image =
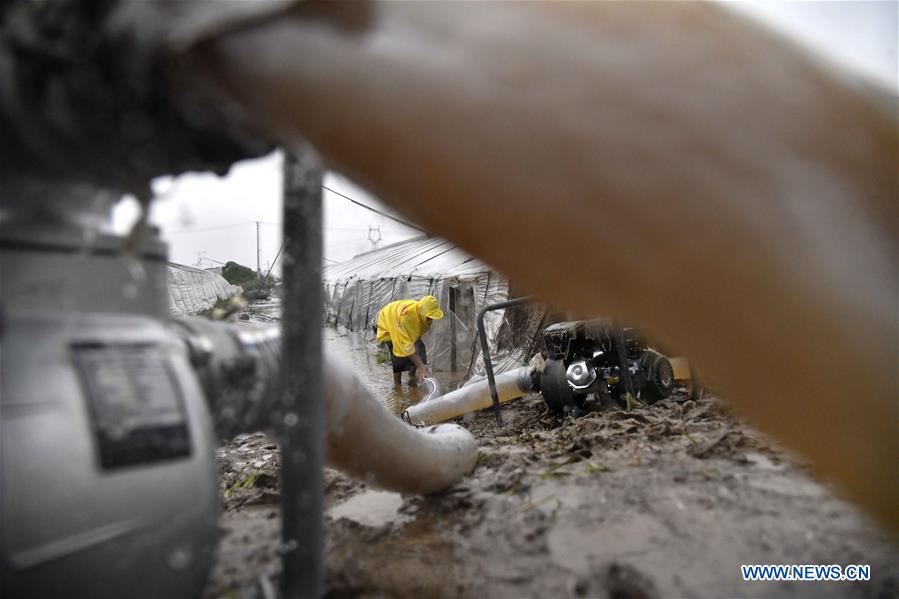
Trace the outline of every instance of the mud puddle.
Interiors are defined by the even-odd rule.
[[[358,494],[328,510],[327,516],[335,520],[343,518],[364,526],[377,528],[389,525],[396,525],[404,523],[410,520],[409,516],[399,513],[404,503],[402,496],[397,493],[383,491],[369,490]]]

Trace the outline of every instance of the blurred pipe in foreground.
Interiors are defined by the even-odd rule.
[[[323,477],[325,416],[323,396],[321,330],[322,194],[323,168],[313,150],[306,149],[296,153],[287,153],[284,160],[283,229],[285,257],[283,263],[284,298],[282,324],[283,347],[282,366],[284,381],[280,427],[282,520],[282,540],[284,544],[282,590],[285,598],[319,597],[324,587]]]

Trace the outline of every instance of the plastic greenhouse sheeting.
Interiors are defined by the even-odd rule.
[[[191,315],[214,306],[217,300],[230,297],[241,291],[240,287],[229,284],[222,276],[212,272],[174,263],[168,263],[169,312],[173,315]]]
[[[324,321],[326,325],[356,332],[374,344],[374,328],[380,308],[392,301],[403,299],[418,299],[425,295],[435,295],[445,315],[443,319],[434,322],[430,330],[423,338],[426,345],[429,365],[437,371],[467,371],[469,382],[484,377],[484,370],[477,333],[477,314],[486,305],[508,299],[509,289],[507,278],[496,270],[471,256],[450,242],[442,239],[423,236],[358,255],[346,262],[328,266],[324,270]],[[521,347],[497,348],[497,339],[505,319],[504,309],[486,314],[485,327],[495,371],[499,373],[526,363],[527,341]]]

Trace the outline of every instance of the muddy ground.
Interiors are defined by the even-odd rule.
[[[896,545],[853,508],[811,478],[806,467],[738,420],[713,395],[694,400],[667,400],[645,409],[592,411],[580,418],[558,418],[547,411],[539,394],[505,405],[501,428],[488,411],[456,419],[475,434],[482,450],[476,470],[445,493],[426,497],[388,493],[372,489],[333,470],[326,470],[327,597],[614,597],[899,597],[899,562]],[[277,597],[279,570],[278,449],[264,434],[236,438],[218,451],[223,507],[219,560],[206,594],[210,597]],[[743,582],[740,564],[871,564],[872,579],[867,582]],[[362,373],[379,390],[390,376],[386,365],[373,365],[374,348],[331,334],[328,342],[372,366]]]

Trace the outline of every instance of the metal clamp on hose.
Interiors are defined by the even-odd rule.
[[[243,325],[212,321],[200,318],[182,318],[171,321],[188,348],[191,362],[203,387],[219,438],[230,438],[237,434],[272,427],[280,420],[279,403],[282,383],[280,359],[281,351],[281,335],[279,327]]]

